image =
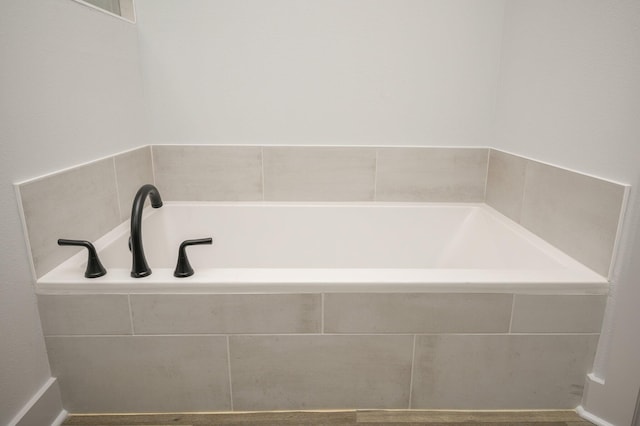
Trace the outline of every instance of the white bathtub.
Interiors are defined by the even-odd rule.
[[[158,210],[147,208],[143,224],[143,235],[146,258],[154,273],[148,277],[136,279],[130,277],[131,256],[128,250],[129,222],[123,223],[95,243],[108,274],[98,279],[84,279],[85,250],[37,280],[39,294],[100,293],[237,293],[398,292],[448,292],[552,294],[606,294],[608,281],[484,204],[332,203],[228,203],[224,202],[190,203],[167,202]],[[184,239],[213,237],[213,246],[196,246],[186,249],[196,274],[187,278],[175,278],[173,274],[180,242]]]

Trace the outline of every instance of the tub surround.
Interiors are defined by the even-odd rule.
[[[262,149],[258,147],[203,146],[152,146],[155,183],[161,192],[163,199],[167,201],[254,201],[263,200],[262,156]]]
[[[151,154],[151,147],[147,146],[124,153],[113,157],[116,177],[116,187],[118,194],[118,203],[120,214],[120,220],[124,221],[129,219],[131,213],[132,201],[138,189],[144,184],[154,182],[154,175]],[[148,199],[144,206],[151,204]]]
[[[609,275],[616,237],[624,206],[626,186],[491,149],[487,179],[486,203],[605,277]]]
[[[166,200],[181,201],[395,201],[422,202],[479,202],[484,200],[488,152],[487,148],[373,148],[351,147],[250,147],[154,145],[153,152],[156,182]]]
[[[28,181],[17,186],[23,212],[25,230],[33,264],[35,277],[39,278],[59,264],[81,250],[72,248],[60,249],[56,242],[59,238],[95,240],[125,220],[129,218],[133,196],[141,185],[153,181],[153,171],[151,165],[151,148],[146,146]]]
[[[71,412],[137,412],[346,408],[350,407],[495,409],[572,408],[579,404],[585,375],[593,362],[606,295],[551,296],[499,294],[324,293],[310,294],[183,295],[179,294],[79,295],[38,295],[53,374],[59,379],[65,407]]]
[[[397,291],[333,291],[328,287],[313,287],[308,291],[248,292],[244,294],[200,294],[195,286],[189,294],[158,294],[114,288],[106,294],[55,294],[39,289],[38,300],[53,375],[57,376],[65,408],[71,412],[144,412],[348,408],[393,408],[528,409],[573,408],[580,403],[585,376],[591,370],[607,295],[605,282],[628,187],[491,149],[477,148],[425,148],[198,146],[156,145],[131,151],[17,185],[37,280],[74,254],[54,246],[58,237],[94,239],[127,220],[133,195],[143,183],[155,183],[165,201],[282,201],[433,202],[484,203],[571,255],[595,272],[597,291],[570,292],[569,280],[562,291],[532,281],[519,290],[485,282],[483,291],[473,291],[468,281],[464,292],[446,291],[444,286],[413,292],[410,285]]]
[[[25,226],[37,279],[74,254],[74,250],[60,250],[55,241],[60,237],[94,240],[129,217],[133,195],[143,183],[155,183],[165,201],[375,201],[430,202],[484,202],[561,249],[604,277],[608,277],[614,245],[628,187],[488,148],[434,148],[286,147],[266,146],[152,145],[18,184],[17,188],[22,204]]]
[[[544,305],[551,296],[500,294],[345,293],[312,294],[183,295],[179,294],[83,295],[39,295],[39,306],[46,321],[45,335],[91,335],[238,334],[304,334],[329,333],[333,334],[386,333],[457,333],[595,333],[599,332],[597,324],[602,317],[606,295],[586,295],[560,296],[558,302]],[[477,318],[488,310],[492,310],[486,318]],[[391,312],[400,312],[400,316],[389,316]],[[354,306],[346,312],[344,306]]]
[[[376,201],[425,202],[484,202],[486,179],[488,149],[480,148],[379,148],[377,160],[376,193]]]
[[[20,185],[20,191],[34,267],[38,278],[73,254],[82,249],[60,248],[57,243],[58,238],[81,239],[93,241],[121,222],[117,191],[115,185],[114,159],[104,159],[88,165],[76,168],[38,180]]]

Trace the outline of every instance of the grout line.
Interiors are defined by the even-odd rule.
[[[261,181],[262,191],[262,201],[265,201],[265,183],[264,162],[264,146],[260,146],[261,160],[261,177],[262,183]]]
[[[231,333],[227,334],[217,333],[202,334],[186,333],[179,333],[169,334],[165,333],[151,334],[138,333],[134,335],[128,334],[48,334],[44,337],[85,338],[89,337],[96,338],[139,337],[230,337],[234,336],[247,337],[301,337],[322,336],[322,333],[266,333],[262,334],[254,333]],[[532,332],[500,333],[483,332],[481,333],[419,333],[415,334],[405,333],[377,333],[325,333],[324,336],[339,336],[343,337],[356,336],[463,336],[568,336],[598,336],[602,333],[596,332]]]
[[[321,330],[320,334],[325,334],[325,293],[321,293]]]
[[[118,219],[118,223],[122,222],[123,215],[121,203],[120,198],[120,192],[118,182],[117,168],[116,165],[115,154],[112,158],[112,159],[114,174],[116,194],[118,207],[119,216]]]
[[[204,146],[227,147],[251,147],[255,148],[260,147],[304,148],[308,147],[321,148],[409,148],[416,148],[420,149],[424,148],[457,149],[471,149],[486,148],[490,146],[486,145],[425,145],[420,144],[406,145],[402,145],[393,144],[389,145],[381,144],[353,144],[345,145],[344,143],[336,144],[323,143],[319,144],[304,144],[290,143],[286,144],[272,143],[210,143],[192,143],[154,143],[155,146],[170,146],[174,147],[189,146]]]
[[[231,373],[231,366],[230,345],[230,339],[229,335],[226,336],[227,350],[228,369],[229,381],[229,389],[230,403],[230,407],[231,411],[234,411],[233,402],[232,386]]]
[[[512,334],[512,326],[514,314],[515,304],[516,296],[514,293],[512,296],[512,305],[511,310],[510,321],[509,325],[508,334]]]
[[[133,313],[132,308],[130,295],[127,295],[128,304],[129,312],[129,316],[131,328],[131,331],[132,335],[136,335],[134,326],[133,317]]]
[[[156,169],[154,160],[153,149],[153,145],[149,145],[150,151],[151,165],[152,177],[154,186],[157,186],[156,179],[156,174],[155,169]]]
[[[483,200],[484,203],[487,203],[487,194],[488,186],[489,172],[491,157],[491,148],[487,148],[487,164],[485,176],[485,182]]]
[[[377,187],[378,165],[378,154],[379,150],[377,147],[375,150],[374,171],[373,193],[373,201],[377,201],[378,200]]]
[[[416,345],[417,335],[414,335],[413,338],[412,358],[411,361],[410,380],[409,391],[409,398],[408,409],[411,409],[412,403],[413,380],[414,373],[415,357],[415,351]]]
[[[527,229],[522,223],[522,220],[524,208],[524,204],[526,196],[525,195],[527,187],[527,182],[529,173],[530,165],[532,160],[525,159],[524,172],[522,183],[522,189],[518,209],[517,216],[515,220],[518,224]]]

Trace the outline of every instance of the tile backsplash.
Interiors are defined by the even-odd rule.
[[[153,170],[150,145],[139,149],[119,154],[114,157],[114,161],[116,173],[116,182],[119,196],[120,218],[122,221],[127,220],[130,216],[132,201],[138,189],[144,184],[154,182]],[[147,200],[147,206],[150,201]]]
[[[627,188],[623,185],[491,149],[490,155],[487,184],[486,203],[600,274],[604,276],[608,276],[614,250],[617,232]]]
[[[257,201],[263,199],[262,164],[262,151],[260,147],[200,146],[190,146],[161,145],[152,147],[156,184],[161,193],[163,199],[169,201]]]
[[[56,246],[57,238],[94,240],[128,218],[134,193],[143,183],[155,183],[165,201],[255,201],[484,202],[556,246],[603,276],[608,274],[627,187],[489,148],[273,146],[155,145],[144,147],[18,184],[36,277],[40,277],[76,253],[78,249]]]
[[[119,224],[121,220],[116,185],[116,179],[113,159],[105,159],[37,180],[20,185],[20,192],[35,272],[38,278],[80,250],[72,247],[58,247],[57,242],[58,238],[95,240]]]
[[[139,186],[153,180],[153,173],[149,147],[147,146],[25,182],[17,185],[24,215],[24,221],[36,277],[39,278],[64,261],[83,249],[72,247],[58,247],[57,242],[58,238],[79,239],[94,241],[129,217],[133,197]]]
[[[375,201],[376,148],[322,147],[264,147],[263,151],[264,169],[264,199],[268,201]]]
[[[378,152],[376,184],[376,201],[429,202],[483,202],[487,170],[488,150],[484,148],[379,148]]]

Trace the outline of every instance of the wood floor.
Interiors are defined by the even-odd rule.
[[[150,414],[128,415],[71,415],[64,421],[63,426],[159,426],[178,425],[182,426],[227,425],[235,425],[239,424],[264,426],[287,425],[355,425],[362,426],[397,425],[401,426],[418,425],[436,425],[449,426],[474,424],[504,426],[508,425],[519,426],[587,426],[592,424],[582,419],[573,411],[439,411],[407,410],[354,410],[352,411],[299,411],[265,412],[206,413],[190,414]]]

